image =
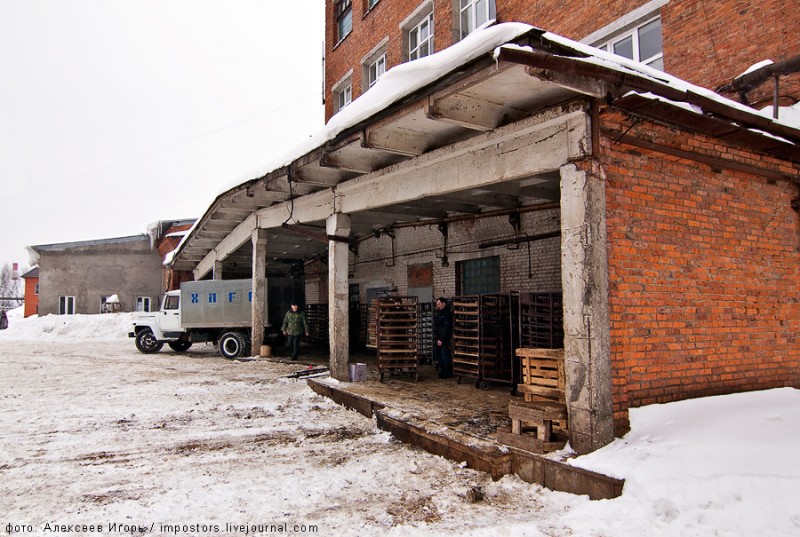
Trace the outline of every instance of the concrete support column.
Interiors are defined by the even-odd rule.
[[[329,239],[328,274],[330,363],[329,368],[332,377],[340,381],[349,381],[349,372],[348,367],[349,353],[349,250],[347,242],[341,240]],[[326,220],[326,230],[329,237],[348,237],[351,230],[351,220],[349,214],[335,213]]]
[[[591,452],[612,441],[614,437],[608,301],[608,271],[605,190],[604,177],[600,166],[593,166],[591,173],[579,170],[572,164],[561,167],[561,244],[565,347],[566,400],[569,418],[570,444],[580,454]]]
[[[265,277],[266,275],[267,229],[257,228],[252,231],[252,279],[253,283],[252,292],[252,326],[251,355],[259,355],[264,339],[265,310],[267,289]]]
[[[214,280],[223,280],[223,261],[213,261],[212,278]]]

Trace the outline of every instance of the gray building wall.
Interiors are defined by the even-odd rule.
[[[103,240],[36,246],[32,247],[39,255],[40,280],[39,315],[59,313],[59,296],[75,296],[75,313],[93,314],[101,312],[102,297],[118,294],[120,301],[120,311],[135,311],[137,296],[150,296],[152,310],[157,309],[161,292],[162,266],[159,251],[151,247],[150,236],[144,235]]]

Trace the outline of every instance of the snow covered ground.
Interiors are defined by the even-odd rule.
[[[130,314],[22,318],[19,310],[10,315],[10,328],[0,334],[0,534],[89,535],[231,535],[324,534],[328,535],[711,536],[800,536],[800,391],[788,388],[644,407],[631,411],[632,432],[599,451],[573,460],[573,464],[627,479],[621,498],[601,501],[550,491],[509,476],[493,483],[488,476],[400,443],[369,420],[313,393],[304,382],[283,378],[299,366],[266,360],[226,361],[207,345],[179,355],[167,350],[148,356],[139,354],[126,336]]]

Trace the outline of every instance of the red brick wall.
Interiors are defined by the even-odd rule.
[[[673,0],[661,8],[665,68],[670,73],[698,85],[712,89],[728,82],[754,64],[766,58],[778,62],[800,53],[800,12],[792,3],[779,0],[762,0],[715,2],[696,0]],[[353,0],[353,32],[337,45],[333,20],[333,1],[327,0],[326,8],[326,121],[334,112],[331,88],[349,69],[353,69],[353,100],[361,94],[362,81],[360,60],[387,35],[387,69],[401,62],[401,35],[399,24],[422,2],[418,0],[382,0],[366,14],[366,0]],[[573,39],[578,40],[607,25],[647,2],[643,0],[617,0],[610,2],[570,2],[566,17],[564,0],[496,0],[498,21],[522,21]],[[442,50],[453,43],[452,0],[435,0],[435,50]],[[800,74],[782,78],[782,94],[788,97],[781,104],[791,104],[800,98]],[[749,96],[752,102],[772,96],[771,82]]]
[[[179,236],[175,237],[166,236],[170,234],[188,230],[192,227],[192,224],[184,225],[173,225],[164,233],[164,237],[158,242],[157,247],[162,259],[170,252],[176,249],[183,237]],[[165,291],[180,289],[180,283],[184,281],[190,281],[194,279],[192,273],[187,271],[175,271],[171,269],[164,269],[162,277],[162,287]]]
[[[619,433],[627,425],[627,408],[700,396],[785,386],[800,387],[800,217],[791,207],[799,188],[788,181],[771,181],[756,175],[724,169],[627,146],[602,137],[602,160],[607,172],[607,197],[611,338],[615,417]],[[711,156],[777,170],[800,179],[800,166],[792,168],[777,161],[698,135],[693,135],[642,122],[630,134]],[[631,123],[620,115],[606,113],[601,121],[621,131]]]

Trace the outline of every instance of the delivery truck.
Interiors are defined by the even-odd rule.
[[[211,342],[218,344],[220,355],[230,359],[250,355],[252,320],[252,306],[253,296],[251,279],[237,280],[212,280],[184,282],[179,290],[166,292],[158,312],[140,313],[135,319],[128,337],[135,338],[136,349],[145,354],[159,352],[165,343],[178,353],[188,350],[194,342]],[[279,327],[272,327],[267,320],[267,310],[265,297],[264,343],[277,343],[280,336]]]

